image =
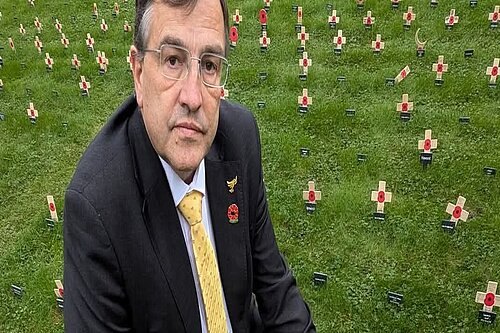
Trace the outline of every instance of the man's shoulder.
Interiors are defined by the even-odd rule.
[[[128,133],[129,123],[133,116],[137,116],[137,105],[134,97],[130,97],[120,106],[105,124],[87,148],[81,158],[76,169],[69,187],[81,191],[91,184],[101,184],[108,183],[115,178],[120,177],[120,172],[122,172],[126,166],[131,164],[130,158],[130,151]]]

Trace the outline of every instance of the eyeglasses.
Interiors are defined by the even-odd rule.
[[[200,75],[204,84],[209,87],[218,88],[222,88],[227,82],[229,71],[229,64],[226,58],[213,53],[203,53],[199,58],[191,56],[189,50],[179,46],[167,44],[162,44],[159,49],[145,49],[144,52],[156,52],[159,56],[159,64],[162,75],[169,79],[179,81],[185,79],[189,72],[192,59],[197,61]]]

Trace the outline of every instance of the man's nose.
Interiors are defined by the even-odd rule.
[[[189,68],[188,74],[186,78],[183,83],[179,97],[179,103],[187,108],[191,111],[196,111],[201,107],[202,101],[202,94],[203,84],[199,69],[200,63],[200,59],[193,57],[191,59],[191,65]]]

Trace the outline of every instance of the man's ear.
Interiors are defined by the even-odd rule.
[[[130,48],[130,53],[131,57],[130,59],[132,67],[132,71],[134,82],[136,98],[139,107],[142,108],[143,102],[143,96],[142,75],[142,71],[143,61],[140,57],[139,52],[133,44]]]

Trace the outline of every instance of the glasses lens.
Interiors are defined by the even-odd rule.
[[[220,87],[225,85],[227,79],[229,66],[227,60],[220,56],[213,54],[203,54],[201,58],[200,65],[200,69],[202,78],[205,83],[211,86]]]
[[[166,45],[162,45],[160,56],[162,72],[166,77],[174,79],[182,79],[188,71],[188,64],[190,60],[190,57],[187,51],[174,46]]]

